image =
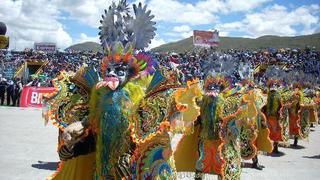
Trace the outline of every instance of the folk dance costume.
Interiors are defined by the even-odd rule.
[[[251,105],[252,108],[254,108],[251,113],[255,113],[254,118],[245,120],[240,132],[241,154],[242,158],[246,160],[251,159],[253,162],[252,167],[257,169],[262,170],[263,166],[258,163],[258,151],[266,152],[270,153],[273,149],[271,140],[269,137],[270,132],[268,128],[265,114],[262,112],[262,108],[266,105],[267,101],[267,97],[260,89],[256,88],[253,79],[253,69],[249,63],[240,63],[239,68],[239,74],[242,80],[240,83],[242,88],[241,95],[242,93],[242,103],[244,104]]]
[[[69,158],[53,179],[118,179],[131,177],[130,158],[134,150],[134,143],[131,138],[129,129],[130,125],[129,119],[130,107],[133,101],[129,95],[134,93],[127,92],[129,88],[125,88],[129,81],[141,74],[145,76],[153,71],[153,64],[150,57],[141,53],[135,54],[137,50],[144,49],[155,35],[153,17],[141,4],[133,6],[134,10],[135,18],[129,15],[129,9],[126,1],[120,1],[117,6],[114,2],[103,16],[102,24],[99,35],[106,55],[101,64],[101,76],[92,68],[87,68],[81,69],[75,79],[82,79],[80,85],[84,84],[88,85],[89,92],[87,92],[86,100],[81,101],[83,109],[89,113],[85,119],[80,118],[81,121],[76,121],[82,114],[73,113],[71,119],[77,122],[69,122],[60,114],[64,115],[64,111],[78,99],[83,98],[82,94],[73,95],[67,103],[65,98],[55,99],[57,95],[61,95],[68,94],[68,89],[64,90],[59,85],[57,88],[57,94],[48,98],[47,102],[49,110],[50,119],[60,126],[65,127],[61,130],[64,138],[60,145],[69,147],[64,152],[74,156]],[[91,133],[94,138],[89,144],[94,147],[94,153],[89,157],[83,156],[75,157],[77,145],[83,142],[85,132]],[[57,107],[54,106],[54,100],[59,102]],[[79,176],[78,172],[87,174]],[[86,172],[82,166],[86,166]],[[69,85],[65,82],[60,83]]]
[[[94,71],[88,71],[88,67],[82,67],[76,74],[72,74],[65,72],[61,72],[52,82],[57,91],[44,96],[44,106],[43,113],[46,123],[50,121],[59,128],[58,147],[58,152],[61,162],[59,163],[59,167],[56,173],[46,179],[87,179],[93,177],[93,168],[95,156],[93,152],[95,151],[95,138],[93,138],[93,132],[89,129],[82,129],[83,125],[88,121],[89,109],[88,105],[89,103],[89,96],[91,87],[93,87],[93,81],[87,81],[83,75],[87,74],[89,78]],[[65,132],[69,132],[71,127],[77,130],[71,134]],[[95,80],[94,75],[92,79]]]
[[[314,97],[315,97],[315,93],[311,88],[315,87],[310,85],[312,84],[309,82],[303,84],[304,89],[303,91],[303,95],[300,102],[300,107],[299,114],[301,130],[302,138],[304,139],[308,138],[310,131],[310,127],[312,123],[315,124],[317,124],[318,120],[318,113],[316,107],[316,103]]]
[[[266,116],[267,120],[268,127],[270,131],[270,135],[269,136],[272,141],[273,141],[274,145],[273,152],[278,153],[279,153],[278,148],[279,141],[280,142],[287,143],[289,139],[289,122],[288,118],[284,118],[282,117],[280,112],[282,107],[281,102],[281,94],[283,90],[283,88],[281,76],[282,71],[278,67],[270,66],[267,70],[265,74],[266,79],[268,79],[267,84],[268,89],[267,94],[267,103],[265,107],[264,108],[264,112]]]
[[[197,81],[187,82],[187,88],[178,83],[178,78],[175,72],[168,72],[165,70],[160,70],[155,73],[154,77],[149,86],[143,99],[139,104],[133,116],[131,130],[131,135],[136,147],[132,160],[133,164],[133,173],[131,179],[176,179],[176,171],[175,162],[171,145],[171,138],[170,134],[174,134],[175,132],[184,133],[191,133],[193,124],[200,112],[195,100],[201,96],[201,92]],[[185,159],[177,159],[178,163],[186,163]]]
[[[258,98],[260,94],[256,92],[246,90],[243,92],[237,87],[231,88],[230,78],[228,79],[225,77],[231,77],[235,68],[229,66],[235,62],[230,61],[230,57],[220,56],[217,64],[213,65],[212,75],[209,75],[204,82],[203,96],[200,102],[201,114],[195,126],[193,135],[185,135],[179,143],[175,155],[177,171],[196,171],[196,179],[202,179],[204,173],[219,175],[220,179],[240,179],[241,171],[241,161],[242,157],[249,159],[257,156],[257,150],[263,150],[269,152],[273,149],[269,137],[269,130],[267,129],[266,122],[260,110],[264,104],[262,99]],[[179,163],[178,158],[184,155],[185,164]],[[198,143],[198,147],[194,146]]]
[[[293,72],[289,72],[284,75],[284,78],[287,84],[287,88],[283,92],[281,95],[281,104],[282,102],[281,117],[283,119],[289,119],[289,136],[294,139],[293,147],[297,147],[298,143],[298,139],[305,139],[308,137],[310,130],[310,124],[316,121],[317,117],[316,113],[313,113],[316,111],[315,106],[313,99],[314,95],[313,91],[309,90],[306,85],[309,84],[313,80],[312,75],[307,75],[301,72],[300,77],[294,77]],[[308,76],[308,78],[305,77]]]
[[[46,106],[44,114],[46,120],[50,120],[59,127],[62,138],[59,138],[59,156],[63,162],[57,172],[48,179],[157,179],[161,178],[170,179],[176,179],[176,171],[173,158],[173,151],[170,144],[171,140],[170,134],[176,132],[189,133],[193,132],[193,124],[200,112],[195,100],[201,96],[199,85],[198,81],[188,82],[186,86],[182,86],[179,82],[176,74],[159,68],[153,77],[147,76],[155,72],[155,64],[150,55],[142,52],[136,54],[136,50],[141,50],[146,47],[155,34],[154,22],[152,22],[153,16],[140,4],[133,7],[136,18],[130,17],[126,1],[120,1],[119,6],[113,3],[102,17],[100,37],[106,56],[102,60],[100,73],[89,67],[83,67],[74,75],[65,75],[56,79],[56,92],[46,97]]]
[[[176,168],[178,172],[196,172],[196,179],[202,179],[203,173],[216,174],[224,178],[224,168],[227,164],[223,158],[223,153],[222,149],[224,145],[224,141],[221,132],[223,123],[224,113],[223,109],[224,107],[224,90],[229,89],[229,84],[226,78],[220,74],[211,75],[206,78],[203,88],[203,94],[201,99],[197,99],[199,104],[201,113],[194,125],[194,129],[193,133],[184,135],[178,144],[177,149],[174,154]],[[218,68],[221,73],[221,64],[217,63]],[[218,56],[213,55],[209,58],[218,58]],[[235,167],[240,171],[238,163]],[[209,70],[213,70],[210,67]]]
[[[241,143],[241,150],[242,158],[246,160],[251,158],[253,162],[253,168],[262,170],[263,166],[260,165],[258,161],[258,152],[265,152],[269,153],[273,151],[272,142],[269,137],[270,131],[268,128],[265,114],[262,112],[262,108],[266,105],[267,99],[265,94],[263,94],[261,90],[256,88],[252,89],[249,87],[243,97],[243,101],[247,103],[253,103],[252,108],[256,108],[253,110],[256,111],[256,115],[252,121],[245,121],[244,129],[242,128],[240,137]]]
[[[286,89],[281,95],[281,103],[282,107],[280,111],[281,115],[281,118],[289,122],[289,136],[294,138],[295,140],[294,145],[296,145],[297,141],[297,139],[301,137],[302,136],[301,131],[300,121],[299,114],[300,104],[300,100],[302,95],[300,91],[297,89],[291,90],[293,89]]]
[[[293,90],[282,92],[280,81],[268,81],[268,93],[267,98],[260,89],[255,88],[252,79],[252,68],[242,64],[239,71],[242,82],[241,86],[235,86],[236,61],[230,56],[212,54],[207,58],[216,60],[206,67],[205,74],[208,74],[201,89],[199,80],[189,81],[185,84],[179,83],[178,72],[167,70],[157,65],[151,55],[142,51],[155,36],[154,17],[141,3],[133,6],[134,18],[130,15],[127,0],[121,0],[118,5],[112,4],[102,17],[99,36],[106,56],[101,60],[101,69],[98,73],[94,68],[84,65],[76,73],[62,72],[52,82],[57,91],[44,97],[44,116],[46,121],[51,121],[59,128],[58,151],[61,162],[56,173],[47,179],[102,179],[177,179],[177,172],[196,172],[196,179],[202,179],[204,173],[219,175],[221,179],[232,180],[241,179],[241,159],[253,159],[255,168],[260,168],[257,159],[258,151],[271,152],[273,148],[270,140],[274,141],[274,152],[278,151],[278,142],[287,142],[290,136],[307,138],[310,128],[310,122],[315,123],[317,119],[316,100],[313,100],[314,92]],[[184,134],[174,153],[171,144],[172,137],[176,133]],[[280,70],[272,67],[266,71],[266,78],[278,77]]]

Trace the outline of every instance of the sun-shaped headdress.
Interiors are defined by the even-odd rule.
[[[280,86],[284,86],[285,85],[284,82],[286,78],[286,74],[284,70],[277,66],[269,66],[266,70],[265,75],[264,73],[264,77],[266,80],[266,84],[268,88],[269,88],[274,85]]]
[[[103,25],[99,26],[100,32],[99,32],[101,44],[104,50],[106,56],[103,59],[101,65],[101,70],[103,74],[105,72],[110,62],[113,61],[116,63],[123,63],[129,65],[133,70],[131,76],[135,76],[140,72],[145,70],[147,71],[151,71],[152,62],[150,57],[144,54],[140,53],[137,56],[135,53],[140,50],[144,50],[155,36],[155,32],[156,28],[154,28],[155,22],[151,20],[154,18],[150,10],[147,10],[147,6],[142,6],[141,2],[138,5],[134,4],[133,7],[133,13],[135,17],[131,15],[129,10],[129,6],[126,0],[120,0],[117,6],[114,1],[109,7],[102,16],[102,20],[99,22]]]
[[[204,65],[204,72],[207,76],[205,80],[204,86],[204,90],[208,88],[210,84],[216,84],[220,85],[225,89],[229,89],[231,88],[233,84],[235,71],[236,71],[237,59],[229,55],[223,54],[211,53],[207,58],[207,60]]]

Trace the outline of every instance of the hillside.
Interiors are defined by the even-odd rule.
[[[269,36],[264,36],[254,39],[249,38],[233,37],[220,37],[220,44],[218,49],[223,50],[231,49],[246,50],[254,50],[272,48],[304,48],[307,46],[316,47],[317,50],[320,50],[320,33],[316,34],[310,35],[291,37]],[[192,37],[185,39],[176,42],[165,44],[152,50],[158,52],[163,52],[174,51],[180,53],[180,52],[189,51],[194,48],[193,43]]]
[[[71,46],[65,49],[68,50],[84,51],[91,51],[95,52],[102,51],[102,46],[101,48],[100,44],[93,42],[87,42],[83,43],[77,44]]]
[[[220,37],[220,44],[218,49],[223,50],[231,49],[246,50],[254,50],[272,48],[277,48],[275,49],[284,48],[304,48],[307,46],[314,47],[318,50],[320,50],[320,33],[302,36],[291,37],[269,36],[264,36],[254,39],[249,38],[233,37]],[[175,42],[162,45],[151,50],[157,52],[163,52],[174,51],[179,53],[192,50],[194,48],[193,43],[192,37],[185,39]],[[95,51],[93,52],[101,51],[101,47],[98,43],[92,42],[84,42],[86,43],[76,44],[66,49],[66,50],[70,49],[84,51]]]

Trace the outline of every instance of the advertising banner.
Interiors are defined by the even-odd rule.
[[[50,93],[51,93],[55,91],[55,88],[51,87],[37,87],[25,86],[22,91],[20,99],[20,107],[32,107],[41,108],[42,106],[42,98],[43,94]]]
[[[217,31],[202,31],[194,30],[193,33],[193,43],[195,46],[210,47],[214,47],[218,46],[220,41],[219,38],[219,32]]]
[[[55,43],[34,43],[34,49],[38,51],[41,51],[49,53],[53,53],[57,50],[56,45]]]

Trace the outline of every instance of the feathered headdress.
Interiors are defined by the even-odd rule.
[[[208,56],[205,64],[204,65],[204,73],[208,75],[208,76],[205,83],[205,87],[209,85],[211,83],[222,84],[225,88],[233,86],[232,85],[232,84],[235,80],[235,76],[234,76],[236,72],[237,61],[238,60],[233,57],[225,54],[221,55],[214,53]]]
[[[231,55],[223,54],[221,55],[217,53],[212,53],[206,57],[206,60],[203,66],[203,70],[205,74],[209,74],[214,75],[212,76],[219,75],[230,76],[234,74],[236,70],[235,68],[237,64],[237,60],[233,57]]]
[[[285,72],[283,70],[276,66],[269,66],[266,71],[264,75],[264,76],[267,81],[267,86],[269,87],[275,84],[280,85],[282,85],[284,81],[285,77]]]
[[[100,30],[99,34],[101,43],[106,55],[106,56],[102,61],[102,72],[105,72],[106,68],[107,68],[110,61],[114,61],[117,63],[123,63],[127,64],[135,69],[133,75],[136,75],[137,73],[146,69],[150,70],[149,64],[151,59],[141,55],[137,56],[134,56],[134,50],[143,50],[151,41],[154,37],[156,28],[154,26],[155,22],[151,20],[155,17],[151,15],[151,11],[147,9],[146,5],[144,6],[140,3],[137,5],[133,4],[133,12],[136,17],[130,16],[129,6],[126,0],[120,0],[117,6],[114,1],[110,7],[106,10],[100,22],[102,24],[99,28]]]
[[[239,75],[242,81],[243,80],[253,80],[254,77],[253,76],[254,70],[252,64],[249,62],[240,62],[239,65],[238,70],[239,68]]]
[[[231,80],[225,77],[226,76],[218,75],[215,76],[209,75],[206,79],[204,83],[204,88],[206,91],[211,84],[216,84],[221,86],[223,90],[224,89],[231,89]]]

